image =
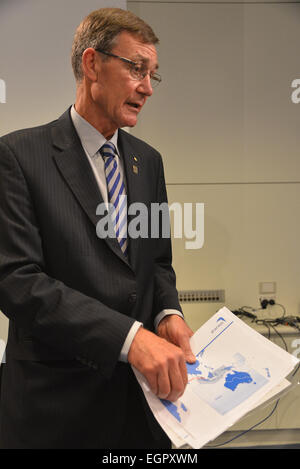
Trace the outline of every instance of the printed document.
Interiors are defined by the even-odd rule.
[[[232,313],[224,306],[202,326],[191,338],[191,347],[197,359],[194,364],[187,364],[188,378],[188,383],[184,394],[175,402],[160,399],[150,391],[147,381],[137,370],[133,369],[146,397],[148,403],[155,417],[176,447],[187,445],[197,449],[202,447],[225,431],[242,417],[266,400],[275,395],[291,383],[285,378],[293,371],[299,360],[257,332]]]

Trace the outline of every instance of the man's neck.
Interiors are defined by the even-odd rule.
[[[95,109],[95,105],[92,101],[89,96],[85,95],[83,88],[82,89],[78,88],[76,97],[75,108],[78,114],[87,121],[94,127],[108,140],[113,136],[117,129],[117,127],[113,127],[110,122],[108,123],[104,116],[99,115],[99,109]]]

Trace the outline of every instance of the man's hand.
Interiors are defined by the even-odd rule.
[[[162,399],[166,399],[172,401],[176,401],[184,392],[187,382],[187,373],[184,354],[180,348],[159,337],[155,334],[141,327],[136,334],[129,351],[128,356],[128,361],[145,376],[152,392]]]
[[[169,315],[160,321],[157,330],[159,336],[176,345],[180,347],[184,354],[185,360],[189,363],[193,363],[197,360],[191,349],[190,344],[190,338],[193,334],[193,332],[181,317],[177,315]]]
[[[151,332],[141,327],[138,331],[131,345],[128,355],[128,361],[145,376],[152,392],[160,398],[175,401],[182,395],[188,382],[186,365],[186,361],[192,363],[197,361],[190,348],[189,341],[194,332],[186,325],[183,319],[176,315],[169,315],[160,322],[158,328],[158,333],[159,337]]]

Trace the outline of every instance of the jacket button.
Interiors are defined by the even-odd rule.
[[[129,296],[129,303],[133,304],[134,303],[135,303],[137,298],[137,294],[136,292],[132,292]]]

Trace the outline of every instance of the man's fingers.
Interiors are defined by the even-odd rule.
[[[172,401],[176,401],[184,392],[188,381],[187,372],[185,361],[183,355],[179,360],[179,362],[173,365],[168,367],[168,373],[165,372],[165,370],[159,375],[158,382],[158,397]]]
[[[148,382],[151,391],[159,397],[163,399],[176,400],[183,394],[187,381],[187,373],[184,354],[181,348],[165,340],[142,328],[140,328],[135,337],[131,345],[128,355],[128,361],[144,375]]]
[[[182,337],[181,337],[179,345],[184,354],[185,358],[185,360],[189,363],[194,363],[196,360],[196,358],[192,351],[191,347],[190,346],[190,340],[188,336],[184,336]]]
[[[172,401],[177,400],[184,392],[187,382],[187,373],[184,356],[181,350],[178,348],[174,354],[169,353],[169,357],[164,357],[154,370],[149,373],[144,373],[147,377],[148,383],[152,392],[157,395],[161,399],[166,399]]]
[[[190,344],[190,339],[193,335],[193,331],[189,327],[182,318],[176,315],[170,315],[163,318],[158,327],[158,334],[170,342],[180,347],[184,354],[185,360],[189,363],[193,363],[197,360],[191,349]]]
[[[152,373],[144,373],[151,391],[154,393],[152,394],[158,395],[159,389],[158,382],[158,378],[156,374]]]
[[[158,375],[158,385],[157,396],[162,399],[168,399],[169,396],[171,392],[171,384],[168,372],[164,369]]]

